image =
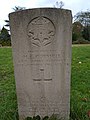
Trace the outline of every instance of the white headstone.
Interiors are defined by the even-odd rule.
[[[14,62],[15,74],[16,84],[17,94],[18,104],[19,114],[20,120],[24,120],[26,117],[39,115],[42,117],[46,116],[50,116],[53,114],[59,116],[59,117],[68,118],[69,114],[70,102],[70,81],[71,49],[71,34],[72,25],[71,27],[72,22],[71,11],[67,10],[60,9],[54,8],[39,8],[37,9],[32,9],[21,11],[16,12],[10,14],[10,20],[11,34],[13,53]]]

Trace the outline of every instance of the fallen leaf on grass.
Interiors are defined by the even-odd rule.
[[[87,102],[89,100],[87,98],[83,98],[81,99],[83,102]]]

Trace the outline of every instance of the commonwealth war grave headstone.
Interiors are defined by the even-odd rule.
[[[29,9],[27,10],[10,13],[10,22],[11,34],[12,44],[13,54],[14,66],[16,83],[17,97],[18,102],[19,116],[20,120],[24,120],[27,116],[34,116],[39,115],[42,117],[46,116],[50,116],[53,114],[59,117],[68,118],[69,114],[70,102],[70,76],[71,54],[71,38],[72,20],[71,11],[67,10],[60,9],[54,8],[39,8],[35,9]]]

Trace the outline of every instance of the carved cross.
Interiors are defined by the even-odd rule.
[[[47,81],[51,81],[53,79],[49,78],[44,78],[44,69],[42,69],[44,68],[40,69],[41,73],[41,78],[39,79],[32,79],[35,81],[43,81],[41,82]]]

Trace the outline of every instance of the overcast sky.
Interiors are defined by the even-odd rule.
[[[60,1],[58,0],[0,0],[0,28],[4,25],[5,25],[4,19],[5,20],[9,19],[8,18],[8,13],[13,12],[13,8],[16,6],[26,7],[27,9],[29,8],[44,7],[53,7],[55,5],[56,1]],[[64,2],[64,7],[62,8],[67,9],[73,10],[72,11],[73,16],[78,12],[82,11],[86,11],[88,8],[90,11],[90,0],[59,0]]]

